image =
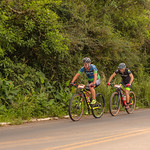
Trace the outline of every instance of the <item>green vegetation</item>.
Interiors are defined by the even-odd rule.
[[[135,78],[133,86],[133,91],[137,94],[137,107],[150,107],[150,47],[150,0],[81,0],[83,1],[76,0],[72,1],[68,0],[0,0],[0,6],[0,80],[0,121],[10,121],[14,122],[37,117],[58,116],[62,116],[68,113],[68,102],[72,95],[72,89],[68,87],[70,81],[74,75],[82,65],[81,61],[83,57],[89,56],[97,67],[101,76],[102,83],[98,89],[103,93],[108,104],[112,89],[106,85],[108,78],[116,69],[120,62],[125,62],[133,73]],[[80,83],[85,80],[83,75],[78,81]],[[120,77],[113,82],[119,83]]]

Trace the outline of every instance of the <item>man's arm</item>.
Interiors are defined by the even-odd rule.
[[[132,83],[134,79],[134,77],[132,73],[129,74],[129,75],[131,79],[130,80],[129,84],[133,84]]]
[[[75,81],[80,75],[78,72],[74,77],[72,81],[70,82],[74,83]]]
[[[108,81],[108,83],[110,83],[112,79],[116,76],[116,75],[115,71],[110,77]]]

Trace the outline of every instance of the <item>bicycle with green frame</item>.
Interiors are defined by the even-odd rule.
[[[84,108],[86,104],[87,105],[88,113],[89,113],[89,115],[91,110],[92,114],[95,118],[99,118],[103,115],[105,106],[105,101],[104,97],[101,93],[97,93],[96,96],[96,102],[97,100],[96,104],[92,105],[90,103],[86,95],[87,92],[90,95],[89,91],[86,89],[89,87],[82,84],[77,85],[73,84],[75,85],[72,85],[78,89],[77,92],[77,94],[73,95],[73,96],[70,101],[69,106],[69,115],[72,121],[76,121],[80,120],[84,112]]]

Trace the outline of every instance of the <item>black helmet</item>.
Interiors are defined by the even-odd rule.
[[[83,60],[82,59],[83,63],[91,63],[91,59],[87,57],[86,56]]]
[[[118,69],[122,69],[127,67],[126,66],[125,63],[120,63],[118,67]]]

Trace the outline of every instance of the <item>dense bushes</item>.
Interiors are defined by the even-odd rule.
[[[3,72],[3,76],[6,78],[2,78],[2,74],[1,73],[0,84],[0,120],[13,120],[17,118],[24,119],[29,119],[32,117],[56,116],[60,116],[67,113],[67,110],[68,102],[72,95],[68,87],[69,82],[66,83],[66,85],[63,85],[54,81],[50,83],[49,81],[42,72],[36,70],[22,63],[18,63],[14,64],[9,58],[5,58],[4,60],[1,60],[1,72]],[[67,86],[64,88],[62,87]]]
[[[84,0],[80,1],[76,0],[72,1],[66,0],[18,0],[0,0],[0,56],[0,85],[1,89],[0,94],[0,120],[12,120],[15,118],[28,119],[31,117],[55,116],[67,114],[68,101],[72,95],[70,89],[67,87],[71,79],[81,66],[82,58],[86,56],[91,57],[92,61],[97,67],[102,77],[102,85],[98,88],[105,96],[107,103],[112,90],[105,85],[110,75],[116,68],[120,62],[125,62],[132,71],[135,77],[133,88],[137,96],[138,101],[137,106],[150,106],[150,96],[148,90],[150,86],[149,78],[150,64],[150,17],[149,0],[105,0],[98,1]],[[78,82],[85,80],[83,75]]]

